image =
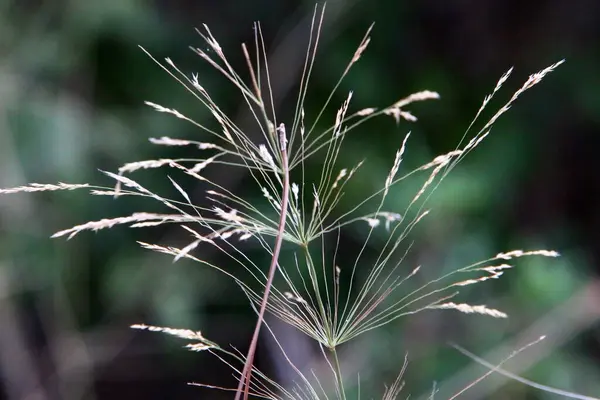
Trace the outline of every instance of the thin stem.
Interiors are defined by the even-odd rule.
[[[268,273],[267,281],[265,285],[265,289],[260,308],[258,318],[243,370],[239,381],[235,400],[239,400],[243,390],[244,395],[243,399],[247,400],[249,395],[250,383],[254,358],[258,341],[258,339],[269,297],[272,284],[274,277],[283,240],[288,207],[289,193],[289,168],[285,132],[283,125],[277,129],[280,136],[282,162],[283,182],[280,220],[272,257]]]
[[[338,388],[339,393],[340,395],[340,399],[345,400],[346,400],[345,392],[344,390],[343,383],[343,379],[341,371],[341,368],[339,360],[337,353],[336,347],[330,348],[333,355],[335,371],[334,372],[336,377],[336,381]]]

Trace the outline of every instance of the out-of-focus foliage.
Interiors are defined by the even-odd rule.
[[[500,321],[442,311],[417,314],[366,336],[341,352],[348,381],[360,379],[363,397],[377,397],[394,378],[407,351],[410,359],[406,380],[412,398],[429,392],[435,380],[444,399],[486,371],[446,345],[454,341],[494,363],[545,333],[547,340],[520,355],[505,367],[538,382],[591,395],[600,393],[599,290],[597,275],[600,177],[595,167],[600,119],[599,69],[600,3],[593,1],[418,2],[342,0],[328,2],[325,28],[307,104],[307,118],[319,109],[371,21],[376,21],[371,46],[341,87],[329,112],[330,121],[349,90],[354,90],[353,109],[386,105],[417,90],[432,89],[443,95],[440,101],[414,106],[420,121],[413,126],[384,119],[367,125],[348,139],[340,159],[348,167],[365,158],[366,163],[346,192],[347,203],[380,186],[407,131],[412,131],[405,161],[413,167],[455,147],[484,98],[504,71],[514,65],[517,71],[505,86],[506,97],[531,73],[565,57],[568,62],[521,100],[500,122],[483,145],[450,174],[431,200],[432,213],[415,237],[417,261],[425,267],[424,280],[502,251],[517,248],[554,248],[564,255],[559,260],[521,260],[506,278],[462,293],[473,304],[485,303],[509,312],[510,319]],[[253,41],[252,21],[261,20],[272,57],[270,65],[280,116],[291,115],[313,7],[311,2],[239,1],[6,1],[0,6],[0,188],[32,182],[110,183],[97,169],[113,171],[125,162],[184,154],[151,145],[146,138],[164,136],[203,139],[194,126],[147,108],[142,101],[153,101],[210,124],[208,111],[137,48],[140,44],[159,59],[169,56],[186,72],[195,73],[228,113],[252,129],[242,101],[230,86],[187,48],[203,43],[192,29],[206,22],[241,71],[245,68],[239,43]],[[225,394],[184,386],[188,380],[234,386],[229,369],[208,356],[186,353],[171,339],[130,332],[128,325],[139,322],[202,329],[209,338],[245,349],[255,318],[238,288],[219,274],[188,262],[178,262],[140,249],[135,240],[186,245],[183,231],[119,229],[80,235],[69,242],[48,239],[53,232],[90,220],[158,209],[155,204],[132,199],[93,198],[80,192],[0,196],[0,379],[4,398],[150,398],[230,398]],[[466,398],[550,398],[543,393],[493,376],[470,391]],[[213,167],[210,178],[258,202],[264,201],[245,175]],[[259,351],[258,365],[287,381],[276,347],[266,338]],[[274,329],[297,348],[300,362],[311,363],[311,351],[302,336],[274,322]],[[166,193],[173,190],[164,173],[154,171],[139,176],[156,191]],[[358,230],[344,233],[341,257],[349,258],[362,233]],[[399,185],[387,208],[402,207],[403,200],[416,189]],[[205,187],[188,189],[200,202]],[[210,249],[203,250],[202,257],[219,261]],[[249,252],[260,260],[261,252],[250,247]]]

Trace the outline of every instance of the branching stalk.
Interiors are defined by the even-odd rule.
[[[264,292],[253,336],[250,345],[243,370],[239,381],[235,400],[239,400],[243,390],[244,400],[248,400],[251,379],[254,356],[255,356],[258,339],[269,297],[272,284],[277,266],[285,229],[289,197],[289,169],[285,130],[282,125],[277,131],[280,136],[280,142],[283,180],[281,210],[278,231],[275,239],[275,243]]]

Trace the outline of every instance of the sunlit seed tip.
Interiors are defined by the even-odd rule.
[[[348,109],[349,104],[351,100],[353,93],[352,91],[349,91],[348,97],[344,102],[338,111],[337,110],[336,118],[333,130],[333,136],[336,138],[342,135],[342,122],[343,122]]]
[[[305,300],[299,296],[296,295],[290,292],[283,292],[284,295],[288,301],[300,304],[307,304]]]
[[[415,222],[415,224],[419,222],[426,216],[429,214],[430,210],[427,210],[425,211],[419,216]]]
[[[266,146],[266,145],[262,144],[260,145],[259,146],[259,154],[262,160],[265,161],[274,171],[276,168],[276,166],[272,156]]]
[[[134,329],[146,330],[156,332],[160,332],[164,333],[184,339],[206,341],[201,332],[199,331],[194,331],[187,329],[179,329],[166,327],[162,327],[143,324],[135,324],[130,326]]]
[[[237,215],[237,210],[233,209],[232,209],[228,212],[225,211],[219,207],[214,207],[213,210],[219,217],[227,221],[236,222],[241,222],[245,219]]]
[[[214,161],[218,157],[214,156],[213,156],[199,163],[196,163],[190,170],[190,172],[195,173],[197,173],[201,171]]]
[[[365,220],[371,228],[375,228],[376,227],[380,224],[380,220],[376,218],[365,218]]]
[[[399,169],[400,165],[402,161],[402,157],[405,151],[406,145],[411,132],[408,132],[403,140],[401,148],[397,151],[395,159],[392,167],[386,179],[385,185],[384,196],[387,196],[389,189],[392,184],[395,177]]]
[[[164,136],[160,137],[162,138],[149,138],[149,141],[154,144],[160,145],[171,146],[183,146],[188,145],[194,143],[188,140],[176,139]]]
[[[202,343],[197,343],[193,344],[189,344],[184,347],[191,351],[198,352],[209,350],[210,349],[215,347],[213,346]]]
[[[356,115],[361,116],[367,116],[374,113],[377,109],[375,108],[366,108],[357,112]]]
[[[561,255],[557,252],[552,250],[536,250],[532,251],[514,250],[514,251],[502,253],[497,254],[495,258],[508,260],[514,258],[526,256],[537,255],[548,257],[558,257]]]
[[[24,186],[2,189],[0,189],[0,194],[11,194],[23,192],[51,191],[64,190],[72,190],[89,187],[89,184],[67,184],[61,182],[57,184],[46,184],[32,183],[28,185]]]
[[[250,232],[246,233],[242,235],[237,239],[240,241],[244,241],[249,239],[253,236]]]
[[[507,314],[498,310],[489,308],[484,305],[472,305],[464,303],[457,304],[452,302],[448,302],[450,303],[445,303],[431,306],[428,308],[435,309],[452,309],[468,314],[477,314],[490,316],[496,318],[506,318],[509,316]]]
[[[342,169],[338,175],[332,186],[332,189],[336,188],[341,180],[347,175],[347,169]]]

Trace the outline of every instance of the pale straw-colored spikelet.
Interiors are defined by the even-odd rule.
[[[512,99],[514,99],[524,91],[529,89],[540,82],[547,74],[551,72],[565,61],[564,59],[560,61],[551,65],[540,71],[529,76],[528,80],[524,84],[515,94]]]
[[[118,181],[119,183],[123,184],[127,187],[133,188],[136,189],[141,192],[153,195],[154,194],[133,180],[124,176],[116,174],[106,171],[100,171]]]
[[[199,77],[198,73],[193,73],[191,78],[192,84],[199,92],[203,94],[207,94],[206,90],[204,88],[199,82]]]
[[[168,177],[168,178],[172,184],[180,194],[184,197],[186,201],[190,204],[192,203],[186,191],[175,181],[169,176]]]
[[[418,223],[426,216],[430,213],[430,210],[425,210],[427,211],[422,212],[417,218],[414,223],[415,226]]]
[[[381,221],[379,219],[375,218],[364,218],[364,219],[368,224],[371,228],[374,228],[380,225]]]
[[[199,163],[196,163],[190,170],[189,168],[189,172],[193,173],[197,173],[196,174],[204,169],[218,158],[218,155],[211,157]]]
[[[175,257],[173,261],[173,263],[177,262],[177,261],[186,256],[199,245],[201,241],[200,240],[196,240],[178,251],[178,253]]]
[[[203,24],[203,26],[206,31],[208,35],[209,36],[204,36],[204,38],[209,46],[221,57],[225,56],[224,55],[221,47],[218,42],[214,37],[211,32],[209,28],[206,24]]]
[[[432,309],[452,309],[468,314],[477,314],[490,316],[496,318],[508,318],[507,314],[498,310],[489,308],[484,305],[472,305],[464,303],[457,304],[452,302],[434,305],[426,307]]]
[[[261,159],[271,167],[273,171],[277,170],[274,160],[266,146],[267,145],[261,144],[259,147],[259,154]]]
[[[430,162],[420,167],[419,170],[425,170],[442,164],[446,165],[452,158],[456,156],[460,156],[464,152],[461,150],[456,150],[436,157]]]
[[[403,141],[401,148],[397,152],[395,158],[394,163],[387,177],[385,182],[384,197],[387,196],[389,189],[393,182],[394,178],[397,173],[399,169],[406,146],[407,141],[410,135],[410,132],[408,132]]]
[[[401,108],[405,106],[414,102],[435,99],[439,99],[440,95],[436,92],[426,90],[414,93],[394,103],[393,108]]]
[[[216,145],[212,143],[204,142],[198,142],[197,145],[198,149],[202,150],[211,149],[222,149],[221,147]]]
[[[333,131],[333,136],[337,138],[341,135],[342,131],[342,123],[344,119],[348,109],[349,104],[351,100],[353,93],[354,92],[350,91],[346,99],[338,110],[336,114],[336,118]]]
[[[358,61],[368,46],[370,42],[371,39],[370,39],[369,35],[373,27],[373,25],[371,25],[367,31],[364,37],[359,46],[355,52],[351,60],[350,65],[350,66]]]
[[[299,200],[299,185],[296,183],[292,183],[291,188],[291,190],[293,194],[295,200],[297,204]]]
[[[394,222],[401,220],[402,218],[401,214],[389,212],[380,212],[379,215],[383,216],[385,220],[385,227],[387,231],[390,231],[391,225]]]
[[[223,133],[227,141],[231,142],[229,143],[234,143],[233,137],[230,133],[228,128],[224,120],[217,111],[218,110],[211,107],[210,109],[209,109],[214,117],[222,128]]]
[[[253,237],[253,234],[249,232],[246,233],[241,235],[238,238],[239,241],[245,241]]]
[[[91,189],[90,194],[94,195],[107,196],[115,196],[136,195],[136,193],[121,192],[120,190],[116,190],[112,189],[114,190],[92,190]]]
[[[171,109],[152,102],[146,101],[144,103],[149,106],[155,109],[156,111],[171,114],[178,118],[187,120],[187,117],[186,117],[175,109]]]
[[[206,190],[206,192],[208,195],[220,197],[228,199],[229,197],[230,196],[221,193],[211,189],[210,190]]]
[[[280,202],[275,199],[270,193],[268,189],[264,187],[262,187],[263,196],[269,201],[272,206],[276,211],[280,211],[281,210],[281,206]]]
[[[141,245],[142,248],[176,257],[181,253],[180,249],[172,247],[167,247],[159,245],[146,243],[139,241],[137,243]],[[185,254],[185,258],[187,258],[197,262],[202,262],[199,259],[189,254]]]
[[[146,249],[155,251],[167,254],[171,254],[171,250],[168,248],[160,245],[147,243],[141,241],[137,241],[137,243],[141,245],[141,247]]]
[[[133,324],[130,328],[141,330],[148,330],[148,331],[164,333],[170,335],[183,339],[197,341],[199,342],[190,344],[184,346],[189,350],[198,352],[207,350],[218,347],[216,345],[205,338],[200,331],[194,331],[187,329],[180,329],[165,327],[161,327],[142,324]]]
[[[498,81],[494,89],[494,93],[498,91],[507,80],[510,76],[513,70],[513,67],[512,67],[502,75]]]
[[[392,223],[401,220],[402,218],[401,214],[383,211],[375,214],[375,217],[365,217],[361,219],[365,220],[372,229],[380,225],[381,222],[379,218],[383,217],[385,221],[385,230],[389,231]]]
[[[261,187],[262,192],[264,197],[271,202],[275,201],[274,200],[273,196],[270,194],[269,190],[265,187]]]
[[[347,176],[347,168],[346,170],[345,168],[341,170],[334,182],[332,186],[332,189],[335,189],[343,178],[346,176]]]
[[[180,225],[181,227],[191,233],[194,237],[198,239],[199,242],[205,242],[207,243],[214,244],[214,241],[211,239],[212,235],[217,236],[218,232],[214,232],[211,235],[205,236],[202,235],[193,229],[188,226],[184,225]]]
[[[486,281],[490,279],[498,279],[504,273],[501,271],[492,271],[491,270],[490,275],[481,277],[479,278],[470,279],[458,282],[451,285],[452,286],[466,286]]]
[[[133,223],[138,223],[152,221],[158,224],[168,222],[193,222],[195,217],[173,214],[174,215],[165,214],[143,213],[135,213],[130,216],[125,217],[109,218],[96,221],[92,221],[63,230],[59,231],[52,235],[53,238],[69,235],[67,239],[70,239],[82,231],[98,231],[98,230],[111,228],[118,225]],[[134,224],[132,227],[138,227],[143,225]]]
[[[436,167],[432,172],[427,180],[413,199],[411,203],[413,203],[417,200],[424,194],[426,190],[433,182],[435,178],[438,174],[445,166],[449,162],[451,158],[448,158],[444,160],[438,165]]]
[[[412,270],[408,277],[412,277],[412,276],[416,275],[421,268],[421,266],[418,266]]]
[[[483,133],[472,138],[464,148],[462,152],[466,152],[466,151],[476,147],[489,135],[490,131],[488,130]]]
[[[0,194],[10,194],[24,192],[52,191],[63,190],[74,190],[89,187],[89,184],[67,184],[61,182],[57,184],[45,184],[33,183],[23,186],[10,188],[0,189]]]
[[[347,180],[351,179],[351,178],[358,169],[363,165],[364,161],[365,160],[362,160],[349,172]]]
[[[495,258],[500,259],[511,260],[509,259],[516,258],[526,256],[537,255],[549,257],[558,257],[561,255],[557,252],[552,250],[537,250],[531,251],[515,250],[509,252],[501,253],[497,254]]]
[[[303,298],[298,295],[294,294],[290,292],[285,292],[283,293],[287,300],[294,303],[306,305],[308,303]]]
[[[513,70],[512,66],[508,71],[503,74],[498,81],[492,93],[485,96],[481,106],[477,113],[477,116],[481,115],[480,114],[487,105],[494,95],[502,86],[508,79],[511,74]]]
[[[150,169],[159,168],[174,163],[174,160],[170,159],[158,159],[156,160],[148,160],[133,162],[125,164],[119,168],[119,173],[123,174],[124,173],[130,173],[142,169]]]
[[[168,146],[185,146],[190,145],[195,143],[192,141],[180,139],[176,139],[164,136],[163,136],[159,138],[149,138],[149,141],[154,144]]]
[[[395,107],[391,107],[384,110],[384,114],[389,116],[393,116],[396,122],[397,123],[398,123],[403,119],[410,122],[416,122],[417,118],[412,114]]]
[[[411,122],[417,121],[417,118],[412,114],[402,109],[405,106],[418,101],[423,101],[433,99],[439,99],[440,97],[438,93],[432,91],[427,90],[419,92],[410,95],[398,101],[391,106],[383,110],[384,114],[393,116],[396,122],[399,123],[401,119]]]
[[[509,269],[513,268],[513,266],[508,264],[502,264],[500,265],[493,266],[489,266],[473,269],[473,271],[479,270],[484,271],[485,271],[492,274],[493,273],[507,269]]]
[[[355,115],[364,117],[372,114],[378,109],[371,107],[370,108],[366,108],[358,111],[358,112],[355,113]]]
[[[181,146],[196,145],[200,150],[213,149],[220,149],[222,148],[212,143],[200,142],[189,140],[173,138],[165,136],[158,138],[149,138],[150,142],[157,145],[172,146]]]
[[[191,176],[195,178],[200,181],[207,181],[207,179],[195,172],[190,169],[185,168],[183,169],[186,174]]]
[[[201,341],[206,340],[200,331],[194,331],[187,329],[180,329],[165,327],[161,327],[143,324],[135,324],[130,327],[134,329],[153,331],[154,332],[160,332],[164,333],[184,339],[193,340],[197,340]]]
[[[225,211],[219,207],[214,207],[213,210],[220,218],[227,221],[239,223],[244,221],[244,218],[238,215],[237,214],[237,210],[233,209],[232,209],[228,212]]]
[[[191,351],[198,352],[205,351],[214,348],[214,346],[212,345],[207,344],[203,343],[196,343],[192,344],[189,344],[185,346],[185,348]]]
[[[526,82],[523,85],[523,86],[516,91],[508,102],[496,112],[496,113],[486,124],[482,130],[486,130],[495,123],[497,119],[507,111],[509,110],[511,106],[517,99],[521,94],[537,84],[549,73],[553,71],[557,67],[565,61],[562,60],[534,74],[530,75]]]

